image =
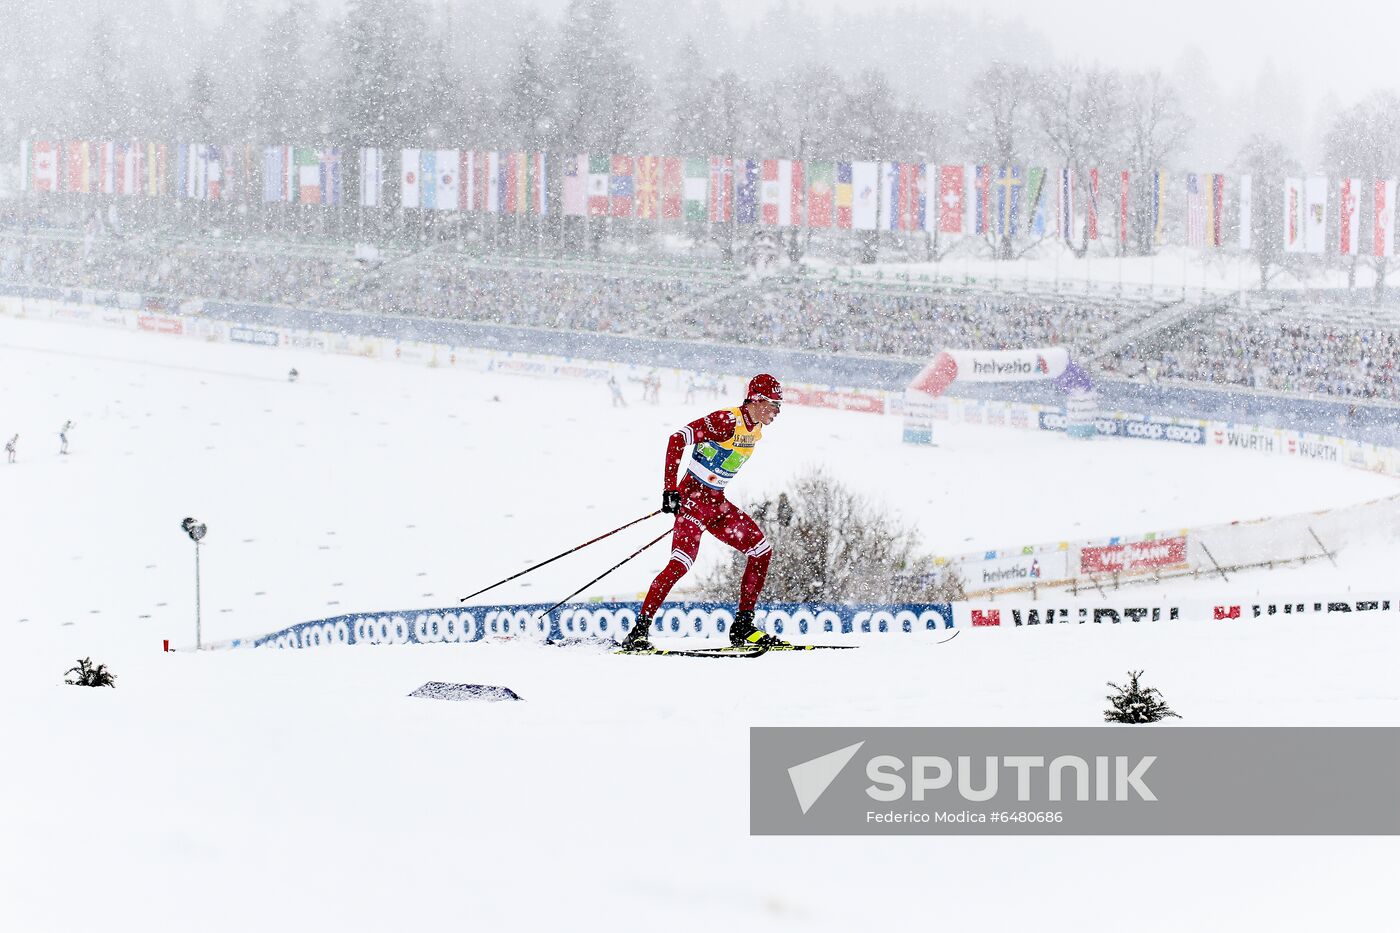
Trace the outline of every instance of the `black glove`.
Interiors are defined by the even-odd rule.
[[[668,490],[663,492],[661,511],[668,513],[677,513],[680,509],[681,498],[678,490]]]

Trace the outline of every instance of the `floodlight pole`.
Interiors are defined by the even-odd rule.
[[[201,606],[200,583],[200,542],[195,539],[195,567],[196,605],[196,650],[200,650],[202,646],[201,627]]]

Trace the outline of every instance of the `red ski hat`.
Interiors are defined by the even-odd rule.
[[[760,399],[772,402],[781,403],[783,397],[781,384],[774,376],[767,374],[761,374],[752,378],[748,384],[746,399]]]

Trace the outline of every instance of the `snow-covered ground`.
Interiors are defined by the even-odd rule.
[[[9,527],[27,530],[0,538],[0,567],[23,567],[0,610],[0,621],[85,626],[133,625],[157,640],[190,641],[194,550],[178,524],[188,514],[209,524],[202,555],[204,635],[214,640],[273,631],[291,623],[350,612],[455,605],[458,597],[658,507],[665,438],[674,428],[720,404],[663,397],[663,404],[611,408],[606,386],[480,374],[107,330],[70,324],[0,319],[0,435],[20,434],[17,464],[0,466],[0,502]],[[775,492],[799,470],[820,466],[918,527],[928,552],[945,554],[1068,539],[1157,531],[1349,504],[1397,492],[1395,479],[1308,461],[1134,440],[1075,442],[1058,434],[939,424],[936,449],[903,445],[899,419],[794,407],[784,412],[734,488],[735,499]],[[664,529],[659,516],[588,551],[492,592],[483,602],[553,601]],[[604,581],[600,593],[635,598],[666,558],[661,546]],[[1350,584],[1351,576],[1310,566],[1309,583]],[[72,418],[71,454],[58,455],[58,427]],[[700,567],[722,556],[722,546],[702,544]],[[303,374],[294,385],[285,378],[292,364]]]
[[[606,389],[0,318],[0,435],[20,434],[18,464],[0,466],[0,910],[5,930],[419,930],[442,926],[499,930],[841,930],[901,926],[1066,929],[1373,929],[1395,924],[1387,893],[1400,857],[1400,842],[1365,838],[752,838],[747,834],[749,725],[1090,725],[1099,720],[1108,681],[1140,667],[1191,725],[1395,725],[1400,718],[1395,617],[970,631],[943,645],[905,640],[858,650],[728,663],[627,657],[519,643],[161,654],[161,639],[192,640],[193,553],[178,523],[191,514],[211,528],[203,553],[205,638],[248,635],[347,611],[454,605],[459,595],[656,506],[664,435],[708,404],[609,407]],[[736,485],[736,495],[774,491],[801,467],[819,464],[918,525],[930,550],[945,551],[1222,521],[1351,503],[1394,491],[1395,481],[1327,465],[1134,441],[1077,444],[1055,434],[947,426],[934,450],[902,446],[896,419],[794,408],[785,411]],[[1372,551],[1241,578],[1230,594],[1385,592],[1400,548],[1383,536]],[[658,531],[650,525],[493,594],[493,601],[556,599]],[[404,696],[427,679],[507,684],[526,699],[518,704],[438,703]],[[115,692],[62,687],[62,671],[86,655],[119,674]],[[659,548],[611,578],[601,592],[634,596],[665,558]],[[59,456],[57,428],[73,418],[72,454]]]

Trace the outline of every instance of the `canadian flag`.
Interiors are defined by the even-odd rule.
[[[1359,250],[1358,221],[1359,196],[1361,188],[1360,178],[1345,178],[1341,180],[1339,219],[1339,246],[1342,255],[1357,255]]]
[[[57,144],[51,141],[36,141],[33,145],[33,191],[57,191],[58,172],[57,163]]]
[[[1396,187],[1396,179],[1376,180],[1374,188],[1375,201],[1374,218],[1374,255],[1378,257],[1389,257],[1393,255]]]

